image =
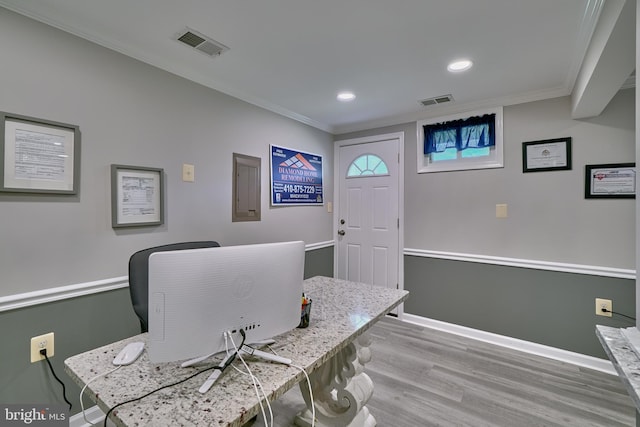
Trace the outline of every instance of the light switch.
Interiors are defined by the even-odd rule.
[[[188,164],[183,164],[182,171],[182,177],[183,181],[188,182],[194,182],[195,178],[194,176],[195,172],[195,168],[194,165]]]
[[[332,213],[333,211],[333,206],[332,202],[327,202],[327,211],[328,213]]]
[[[506,218],[508,217],[507,212],[507,204],[496,204],[496,218]]]

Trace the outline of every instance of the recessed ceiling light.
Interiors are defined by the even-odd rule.
[[[452,62],[447,66],[447,70],[451,72],[460,72],[465,71],[471,68],[473,64],[472,61],[468,60],[458,60],[453,62]]]
[[[354,93],[350,92],[340,92],[337,96],[337,98],[339,101],[346,102],[354,100],[356,97]]]

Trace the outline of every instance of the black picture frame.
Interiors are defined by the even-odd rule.
[[[572,170],[572,164],[571,147],[572,137],[559,138],[535,141],[523,142],[522,149],[523,173],[534,172],[541,172],[565,170]]]
[[[627,163],[620,163],[598,164],[585,165],[585,191],[584,195],[586,199],[636,199],[636,176],[635,163],[629,162]]]

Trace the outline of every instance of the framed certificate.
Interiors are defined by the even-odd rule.
[[[618,163],[614,164],[585,165],[585,198],[635,198],[636,180],[635,163]]]
[[[163,169],[134,166],[117,165],[113,164],[111,168],[112,220],[112,228],[159,225],[164,224],[164,201],[163,190],[164,174]]]
[[[523,173],[562,170],[571,170],[571,137],[546,140],[525,142],[522,143],[523,169]]]
[[[0,191],[6,192],[64,194],[75,195],[78,191],[80,170],[80,132],[78,126],[30,117],[0,112]]]

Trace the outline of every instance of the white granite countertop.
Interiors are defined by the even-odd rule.
[[[312,300],[311,319],[309,328],[293,330],[276,338],[276,344],[272,346],[280,355],[292,359],[293,363],[304,368],[310,373],[363,333],[380,318],[389,312],[408,297],[409,292],[324,277],[315,277],[304,281],[304,291]],[[120,426],[241,426],[260,411],[251,380],[232,369],[228,369],[208,393],[200,394],[197,390],[211,372],[204,373],[179,385],[163,389],[141,400],[118,407],[112,420]],[[155,389],[187,377],[206,366],[179,368],[177,363],[150,364],[146,350],[137,361],[91,383],[84,394],[97,403],[105,413],[118,403],[141,396]],[[97,375],[113,369],[112,360],[127,343],[137,341],[147,342],[147,334],[142,334],[66,359],[65,366],[67,373],[81,386]],[[270,400],[277,399],[304,378],[303,373],[296,368],[247,358],[254,373],[260,380]],[[221,357],[211,359],[217,364]]]
[[[627,338],[623,334],[621,329],[599,325],[596,325],[596,333],[608,356],[625,386],[637,409],[640,410],[640,358],[633,349]]]

